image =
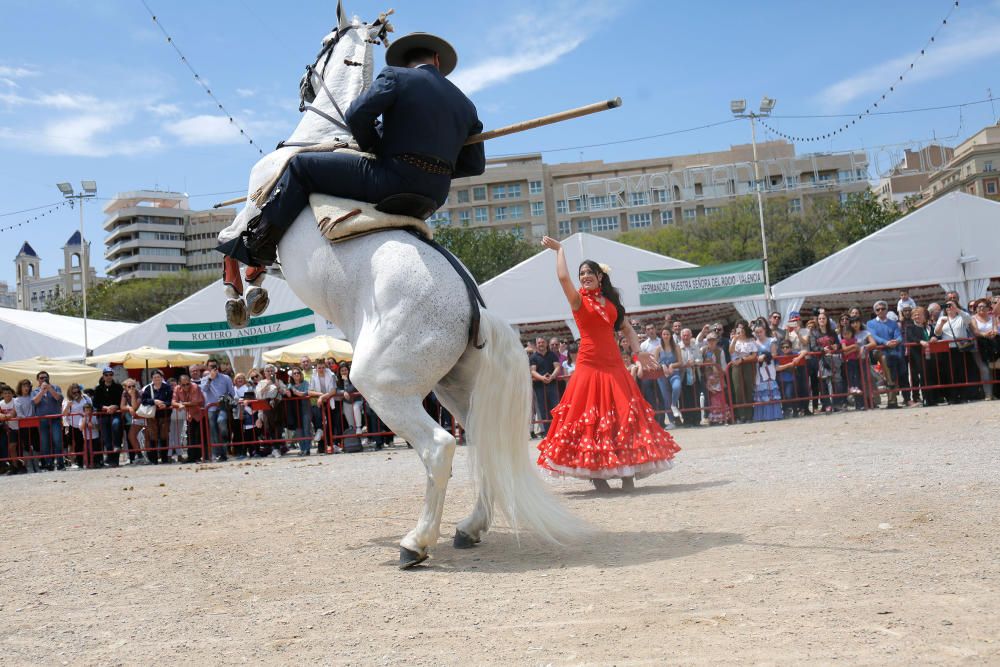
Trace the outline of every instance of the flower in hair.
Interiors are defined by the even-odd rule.
[[[605,274],[609,274],[611,273],[611,269],[607,264],[601,263],[598,265],[601,271]]]

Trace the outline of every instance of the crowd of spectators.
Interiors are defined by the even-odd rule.
[[[836,314],[819,307],[789,313],[786,319],[777,311],[753,321],[738,321],[728,327],[717,321],[695,329],[668,315],[661,323],[631,320],[632,327],[642,336],[641,349],[658,357],[661,366],[655,371],[644,370],[635,360],[624,337],[619,338],[623,362],[666,428],[766,421],[877,407],[895,408],[961,403],[972,400],[992,400],[1000,366],[1000,297],[978,299],[963,306],[956,292],[948,292],[943,307],[937,303],[918,306],[904,289],[893,306],[880,299],[867,310],[857,306]],[[575,366],[575,344],[558,338],[540,338],[526,345],[534,392],[535,427],[532,435],[544,437],[551,412]]]
[[[89,389],[74,383],[64,389],[49,382],[48,372],[40,370],[34,381],[23,379],[14,387],[0,384],[0,472],[13,474],[84,467],[85,444],[90,444],[92,467],[119,466],[126,460],[133,465],[201,462],[203,442],[212,461],[286,455],[294,449],[302,456],[328,452],[323,445],[332,440],[331,452],[359,452],[367,448],[378,450],[394,442],[394,437],[350,381],[350,364],[330,358],[313,361],[304,357],[297,366],[281,369],[271,364],[242,373],[234,372],[227,361],[212,360],[183,369],[152,370],[145,385],[131,376],[118,383],[114,368],[104,367],[99,384]],[[451,429],[451,419],[431,394],[427,402],[429,412]]]

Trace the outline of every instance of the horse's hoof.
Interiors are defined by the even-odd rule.
[[[245,302],[241,299],[231,299],[226,302],[225,308],[227,324],[234,329],[240,329],[246,327],[249,318]]]
[[[467,549],[475,547],[480,542],[480,538],[474,538],[466,533],[456,528],[456,532],[453,541],[453,545],[455,549]]]
[[[422,554],[401,546],[400,548],[399,569],[409,569],[427,560],[428,556],[426,552]]]
[[[247,309],[250,316],[259,316],[266,310],[269,305],[269,297],[268,292],[265,288],[255,287],[247,291],[246,299]]]

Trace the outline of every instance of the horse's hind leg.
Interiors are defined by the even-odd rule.
[[[262,267],[247,267],[245,273],[247,283],[251,286],[246,295],[246,302],[248,311],[250,316],[257,316],[263,313],[269,305],[269,298],[267,290],[261,287],[266,275],[266,269]]]
[[[455,438],[432,419],[423,407],[422,396],[408,396],[392,395],[392,387],[385,387],[384,391],[370,390],[360,378],[355,382],[374,410],[391,430],[413,445],[425,466],[427,477],[424,506],[417,525],[400,543],[400,568],[408,568],[427,559],[427,549],[438,540],[446,490],[450,476],[456,443]]]

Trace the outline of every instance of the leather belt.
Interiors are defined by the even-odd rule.
[[[395,157],[406,163],[430,174],[451,176],[453,172],[452,166],[442,161],[433,158],[421,156],[414,154],[400,154]]]

